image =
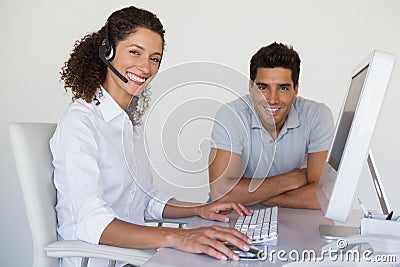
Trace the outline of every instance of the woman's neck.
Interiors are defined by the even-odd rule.
[[[116,102],[123,110],[126,110],[132,98],[132,96],[130,95],[125,91],[119,88],[116,88],[119,86],[113,86],[108,83],[105,81],[102,86],[108,93]]]

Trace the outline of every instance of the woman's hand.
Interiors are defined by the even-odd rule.
[[[247,215],[251,215],[251,212],[243,205],[239,203],[227,202],[216,202],[208,204],[199,206],[195,208],[196,212],[196,216],[197,215],[205,219],[212,220],[214,220],[224,222],[229,222],[229,217],[223,214],[220,213],[223,212],[228,212],[233,210],[236,211],[241,217],[243,214]]]
[[[239,256],[226,246],[227,243],[231,244],[245,251],[249,250],[252,240],[235,229],[215,225],[208,227],[203,227],[195,229],[184,229],[177,234],[174,239],[174,243],[173,247],[182,251],[193,253],[203,253],[220,260],[226,260],[229,258],[233,260],[239,260]]]

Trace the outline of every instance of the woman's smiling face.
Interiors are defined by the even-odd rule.
[[[128,83],[125,83],[119,78],[108,68],[107,73],[103,86],[123,109],[126,103],[127,104],[134,95],[139,95],[143,90],[147,81],[158,72],[159,66],[163,52],[163,44],[162,37],[157,33],[151,30],[144,28],[137,28],[135,32],[130,34],[126,39],[120,41],[116,46],[115,56],[111,63],[115,69],[128,79]]]

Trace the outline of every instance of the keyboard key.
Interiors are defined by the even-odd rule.
[[[263,210],[260,210],[259,215],[257,220],[257,224],[262,224],[264,220],[264,218],[265,210],[261,209]]]
[[[270,220],[271,213],[271,209],[269,208],[265,210],[264,220],[265,222],[269,222]]]
[[[239,216],[235,224],[234,228],[252,238],[255,244],[267,244],[276,245],[278,236],[278,207],[266,208],[255,210],[253,210],[253,214],[250,216]]]
[[[252,215],[251,218],[250,224],[253,225],[255,225],[257,222],[259,211],[260,210],[254,210]]]

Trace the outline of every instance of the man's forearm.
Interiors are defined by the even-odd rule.
[[[246,178],[236,179],[230,179],[230,184],[227,183],[226,180],[221,182],[221,184],[217,184],[212,185],[212,194],[213,200],[232,201],[238,202],[248,206],[251,205],[264,202],[270,199],[278,196],[284,193],[298,188],[305,185],[306,181],[304,177],[303,181],[296,173],[297,176],[290,174],[284,174],[260,180],[255,178],[250,179]],[[250,183],[254,179],[257,179],[253,182],[259,185],[251,191],[253,184]],[[219,188],[218,192],[216,192],[215,188]]]
[[[273,206],[277,206],[293,208],[316,209],[320,209],[320,205],[318,200],[316,196],[317,185],[313,183],[314,184],[309,184],[297,189],[290,191],[284,193],[269,199],[269,200],[262,202],[262,204]]]

